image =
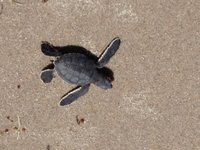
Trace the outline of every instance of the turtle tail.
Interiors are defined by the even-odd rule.
[[[42,51],[44,55],[50,56],[54,56],[54,57],[58,56],[62,55],[61,54],[54,46],[47,42],[46,41],[42,41],[41,47],[41,51]]]

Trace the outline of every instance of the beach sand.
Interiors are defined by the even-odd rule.
[[[49,0],[45,2],[41,0],[18,0],[22,4],[3,0],[3,10],[0,16],[0,106],[0,150],[200,150],[200,0],[176,0],[172,1],[146,0],[126,0],[122,1],[118,0],[62,0]],[[114,37],[120,37],[122,41],[119,51],[111,60],[108,65],[114,72],[115,78],[112,89],[106,91],[92,85],[88,93],[75,102],[65,107],[59,107],[58,103],[61,97],[75,86],[64,82],[57,75],[50,84],[43,84],[40,79],[40,72],[53,58],[44,56],[40,49],[41,41],[47,41],[55,45],[79,45],[87,48],[98,57],[105,48]]]

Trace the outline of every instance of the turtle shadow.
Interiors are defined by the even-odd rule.
[[[42,69],[42,71],[48,69],[54,69],[54,65],[52,61],[51,63],[46,66]]]
[[[88,50],[83,47],[76,45],[59,46],[53,46],[52,44],[52,47],[60,52],[62,56],[63,55],[69,53],[79,53],[83,54],[89,58],[90,59],[94,60],[94,62],[97,62],[98,61],[98,57]],[[97,71],[102,74],[108,78],[112,81],[114,81],[114,72],[109,68],[105,66],[106,67],[101,68],[97,68]],[[53,61],[51,61],[51,63],[47,65],[47,66],[42,69],[43,70],[48,69],[52,69],[54,68]]]

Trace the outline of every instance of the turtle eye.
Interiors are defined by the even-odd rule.
[[[114,81],[114,78],[107,76],[106,79],[110,82]]]

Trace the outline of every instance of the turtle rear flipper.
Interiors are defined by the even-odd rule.
[[[120,38],[116,37],[118,38],[114,38],[111,42],[102,53],[99,58],[97,63],[97,67],[100,68],[104,67],[109,61],[112,56],[116,53],[119,48],[121,42]]]
[[[69,92],[64,96],[62,97],[59,103],[60,106],[62,106],[70,104],[76,100],[80,97],[84,95],[88,92],[90,85],[91,84],[86,84],[88,85],[80,86],[76,87],[76,88]]]
[[[45,83],[50,83],[52,80],[54,76],[53,75],[54,69],[47,69],[42,71],[40,76],[42,81]]]
[[[59,56],[62,54],[54,47],[54,46],[49,43],[45,41],[42,41],[41,47],[41,51],[42,51],[44,55],[51,56],[56,56],[54,57]]]

